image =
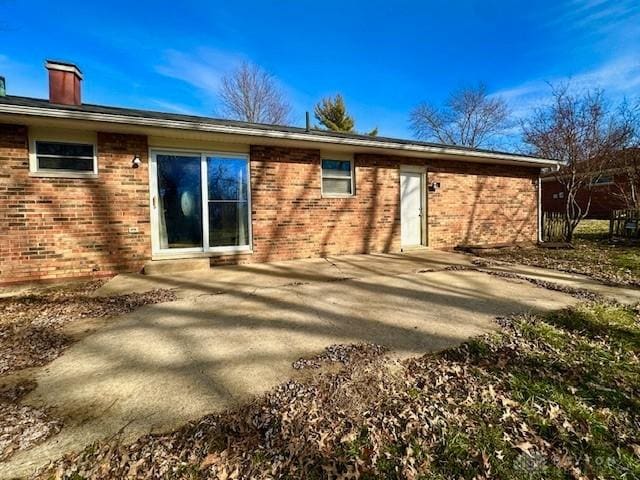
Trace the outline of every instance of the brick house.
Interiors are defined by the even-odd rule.
[[[83,104],[81,100],[81,71],[73,64],[48,62],[50,99],[0,96],[0,284],[111,275],[117,272],[139,271],[150,262],[199,259],[212,265],[279,260],[370,252],[398,252],[412,248],[450,249],[462,244],[482,245],[537,242],[539,227],[539,176],[542,168],[556,165],[550,160],[506,153],[387,138],[362,136],[315,130]]]
[[[588,214],[586,218],[591,219],[610,219],[613,211],[628,208],[624,193],[630,193],[629,176],[625,169],[625,163],[619,158],[612,161],[606,170],[593,178],[589,187],[580,189],[575,197],[581,208],[586,208],[591,195],[591,202]],[[542,207],[544,212],[564,212],[566,208],[566,197],[567,193],[565,187],[556,179],[556,175],[552,173],[547,173],[541,177],[542,193]]]
[[[626,204],[622,198],[617,196],[618,190],[614,176],[605,175],[592,187],[591,196],[591,203],[587,219],[610,219],[613,210],[626,208]],[[564,212],[566,207],[566,192],[564,186],[554,178],[542,178],[542,201],[543,211],[548,212]],[[583,208],[587,205],[589,197],[589,192],[585,189],[581,189],[576,196],[578,202]]]

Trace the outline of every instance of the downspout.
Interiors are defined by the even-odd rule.
[[[542,235],[542,229],[543,225],[542,224],[543,220],[542,215],[542,200],[541,196],[542,192],[541,183],[541,175],[539,172],[538,179],[537,211],[538,217],[538,243],[542,243],[543,240]]]

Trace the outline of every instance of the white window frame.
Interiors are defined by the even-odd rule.
[[[37,133],[29,135],[29,175],[35,177],[66,178],[98,178],[98,159],[97,140],[95,132],[71,132],[63,132]],[[37,142],[65,143],[72,144],[91,145],[93,149],[93,167],[92,171],[82,171],[59,169],[42,169],[38,168],[38,158],[36,147]]]
[[[320,165],[320,176],[321,196],[328,198],[348,198],[355,197],[356,193],[355,188],[356,188],[355,181],[355,163],[352,155],[346,155],[343,153],[337,153],[327,152],[321,154]],[[330,175],[325,176],[323,172],[323,160],[346,161],[350,162],[350,177]],[[324,191],[323,180],[326,179],[340,179],[344,180],[349,178],[350,182],[350,187],[351,193],[333,193]]]
[[[150,165],[149,172],[151,225],[152,229],[152,259],[173,258],[189,258],[202,256],[207,257],[234,254],[253,254],[253,244],[251,182],[251,164],[249,154],[234,152],[197,150],[174,148],[169,149],[159,148],[149,148]],[[157,178],[157,155],[189,156],[200,157],[201,165],[202,235],[203,247],[195,247],[164,249],[160,248],[157,206],[158,185]],[[207,177],[207,157],[216,157],[244,159],[247,163],[247,178],[248,226],[248,245],[236,246],[210,246],[209,231],[209,214],[208,207],[209,203]]]

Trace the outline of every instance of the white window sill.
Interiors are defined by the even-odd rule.
[[[224,247],[224,250],[213,250],[205,252],[174,252],[176,253],[168,252],[156,253],[152,254],[152,260],[165,260],[176,259],[199,258],[214,257],[232,255],[252,255],[254,251],[249,247],[232,248]]]
[[[335,199],[345,199],[354,198],[357,196],[353,194],[322,194],[321,196],[322,198]]]
[[[98,178],[98,174],[93,172],[83,172],[61,171],[30,171],[29,174],[30,177],[43,178],[62,178],[83,179],[87,179]]]

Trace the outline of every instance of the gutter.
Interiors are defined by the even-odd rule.
[[[316,135],[311,132],[292,132],[225,125],[218,125],[205,122],[163,119],[148,117],[107,113],[76,111],[61,109],[5,104],[0,104],[0,113],[72,120],[89,121],[162,128],[247,136],[271,139],[290,140],[358,147],[382,149],[429,154],[454,156],[472,158],[488,161],[500,160],[506,162],[515,162],[519,164],[540,167],[556,166],[558,162],[544,158],[526,157],[505,153],[497,153],[460,149],[455,147],[445,146],[440,147],[389,141],[378,141],[374,139],[349,138],[327,135]]]

